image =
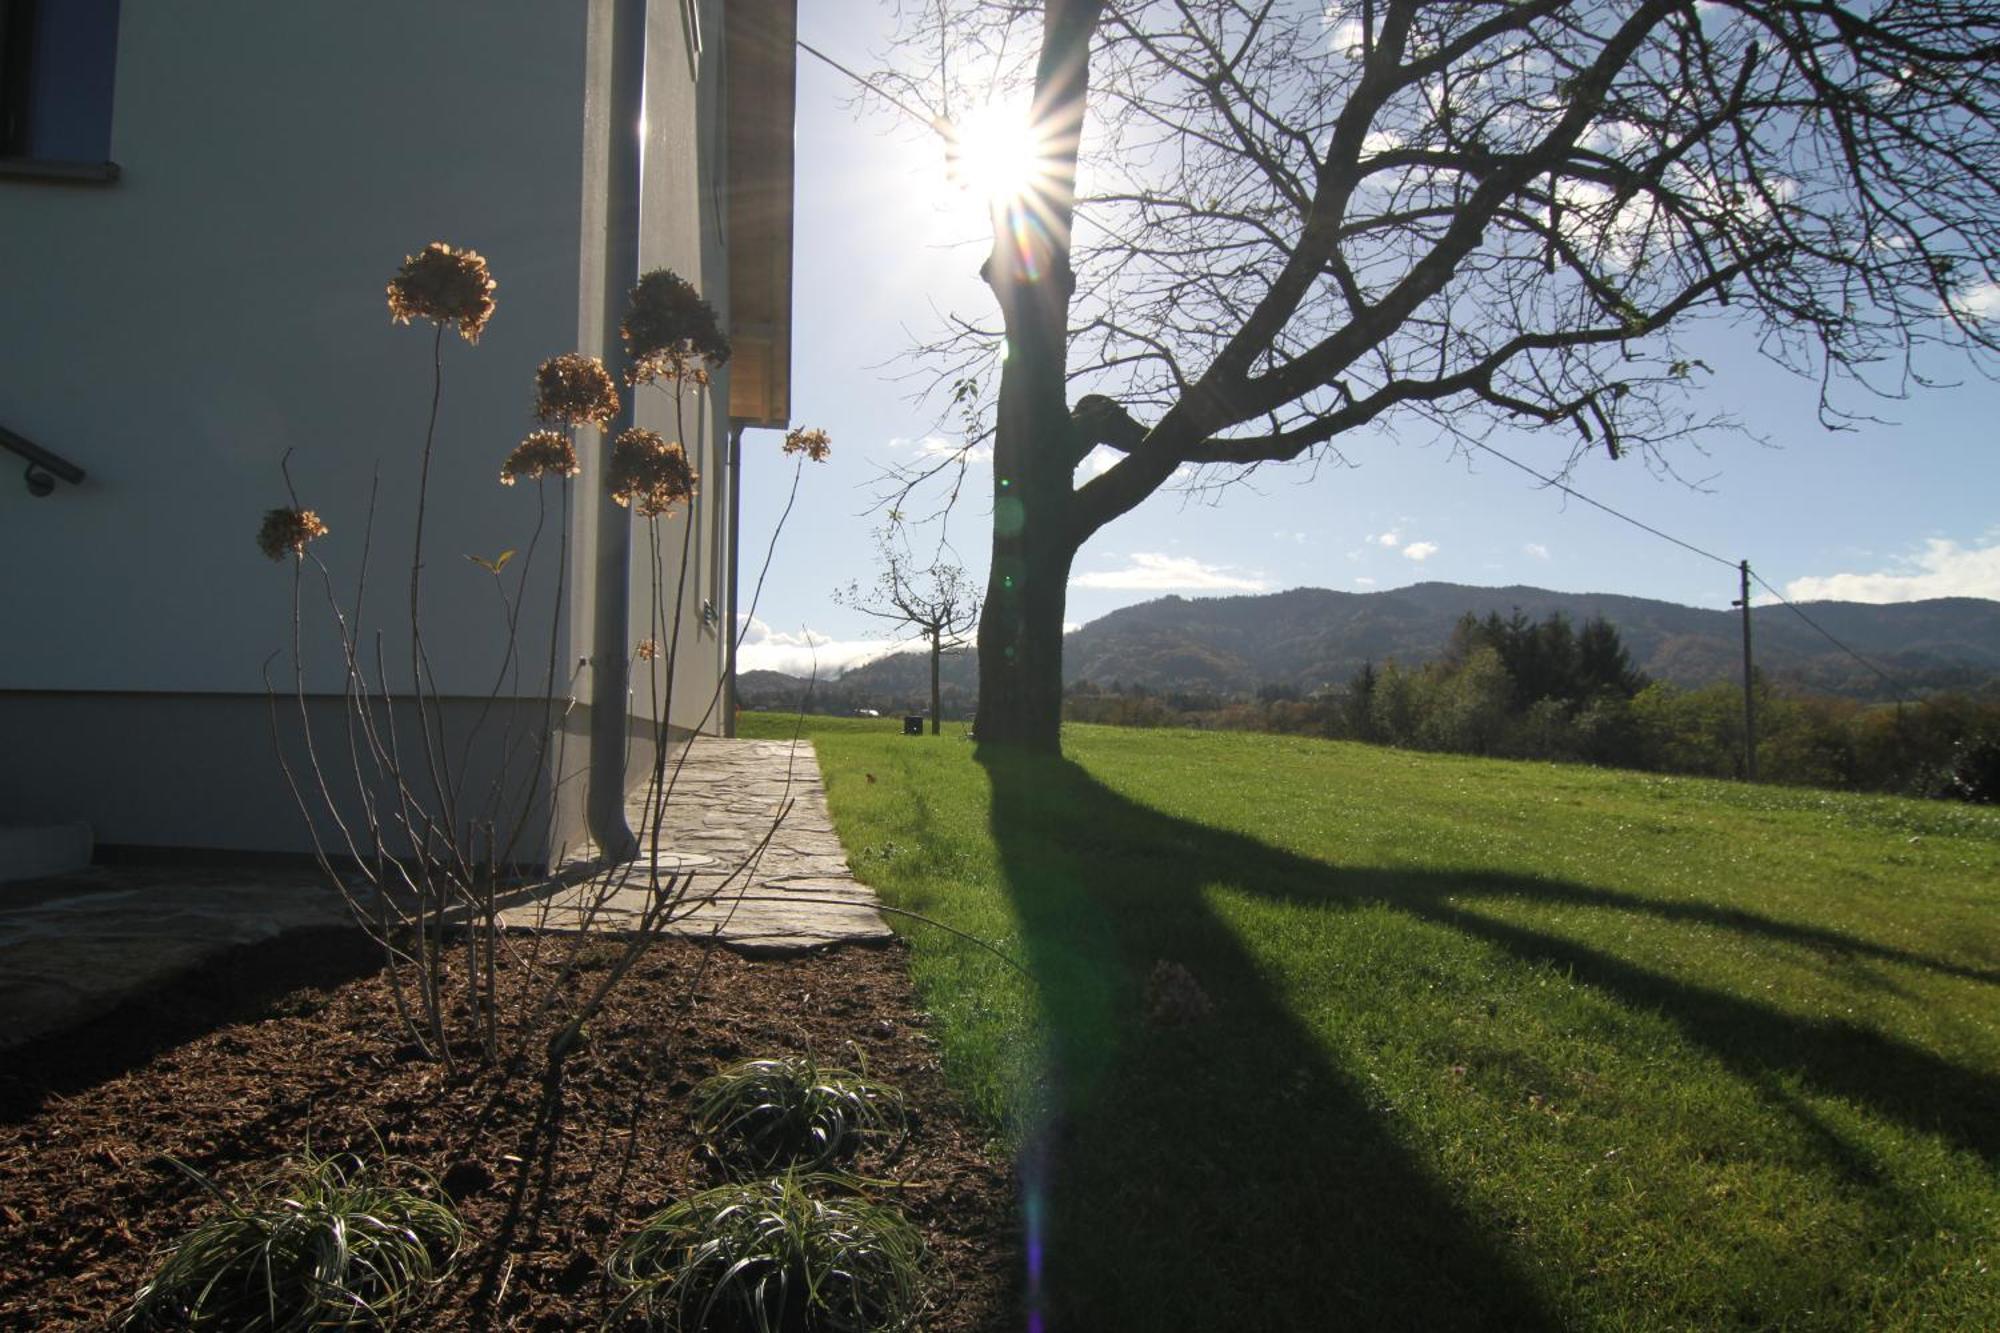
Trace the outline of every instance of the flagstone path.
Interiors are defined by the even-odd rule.
[[[570,878],[588,877],[557,892],[507,907],[502,920],[513,927],[629,929],[654,899],[654,883],[684,894],[682,908],[674,910],[673,931],[696,938],[713,937],[747,953],[786,953],[845,942],[878,942],[891,938],[873,891],[853,877],[827,811],[823,781],[810,742],[697,737],[676,755],[668,770],[670,789],[658,837],[626,872],[595,870],[587,860],[572,861]],[[636,830],[648,825],[643,789],[628,801],[628,824]]]
[[[697,737],[675,756],[679,769],[656,844],[629,869],[572,861],[555,890],[522,889],[507,903],[501,919],[515,928],[627,930],[642,918],[658,883],[685,892],[670,929],[685,936],[716,939],[743,952],[783,954],[845,942],[879,942],[890,937],[872,890],[854,880],[831,823],[811,743]],[[90,1018],[128,996],[201,964],[223,950],[301,929],[352,923],[347,905],[316,871],[242,867],[117,866],[0,885],[0,1049]],[[630,802],[632,828],[642,827],[643,791]]]

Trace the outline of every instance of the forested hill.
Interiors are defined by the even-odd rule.
[[[1741,671],[1739,613],[1608,594],[1572,594],[1520,586],[1495,588],[1426,582],[1394,591],[1349,593],[1307,588],[1266,595],[1191,599],[1172,596],[1115,611],[1068,635],[1065,642],[1065,677],[1073,683],[1142,685],[1155,690],[1238,694],[1276,683],[1310,691],[1324,684],[1343,684],[1366,662],[1417,665],[1439,657],[1459,616],[1519,611],[1536,620],[1558,610],[1578,624],[1600,615],[1617,627],[1636,664],[1655,679],[1692,687],[1733,678]],[[1914,692],[1976,688],[2000,678],[2000,601],[1954,598],[1891,605],[1821,602],[1804,607],[1817,623],[1888,670]],[[1893,691],[1783,606],[1770,605],[1752,613],[1757,664],[1773,679],[1819,692],[1870,698],[1892,697]],[[823,706],[917,707],[927,695],[927,661],[917,654],[884,658],[819,686]],[[746,673],[745,702],[782,706],[794,701],[800,683],[772,672]],[[969,708],[977,667],[968,654],[945,660],[948,713]]]
[[[1266,595],[1194,599],[1172,596],[1113,612],[1069,635],[1065,644],[1065,676],[1108,685],[1119,681],[1164,690],[1245,691],[1267,683],[1307,689],[1345,681],[1366,662],[1416,664],[1438,657],[1460,616],[1519,611],[1535,620],[1560,611],[1578,624],[1600,615],[1618,629],[1635,663],[1655,679],[1696,687],[1741,672],[1740,613],[1616,595],[1563,593],[1523,586],[1492,588],[1427,582],[1391,591],[1357,594],[1307,588]],[[1814,621],[1915,689],[1966,688],[2000,676],[2000,601],[1956,598],[1890,605],[1820,602],[1803,607]],[[1833,646],[1787,607],[1772,605],[1752,612],[1756,662],[1769,676],[1821,692],[1876,697],[1892,692],[1866,668]]]

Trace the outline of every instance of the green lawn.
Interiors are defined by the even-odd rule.
[[[1027,976],[945,932],[901,920],[952,1077],[1021,1153],[1031,1254],[1051,1329],[1599,1328],[2000,1328],[2000,812],[1950,805],[1428,755],[1266,736],[1070,727],[1067,761],[979,758],[962,737],[904,739],[887,723],[808,719],[853,867],[892,904],[985,939],[1021,962]],[[1144,1018],[1145,981],[1159,959],[1185,964],[1214,1001],[1214,1017],[1192,1028],[1154,1028]],[[745,734],[790,735],[791,719],[745,718]]]

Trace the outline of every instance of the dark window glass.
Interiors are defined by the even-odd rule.
[[[0,156],[60,161],[101,162],[109,158],[119,6],[119,0],[0,0],[0,137]]]

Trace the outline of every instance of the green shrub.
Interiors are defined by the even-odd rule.
[[[607,1268],[613,1281],[631,1289],[613,1312],[613,1322],[637,1312],[654,1329],[719,1333],[871,1333],[909,1328],[919,1307],[920,1236],[896,1210],[856,1196],[821,1197],[815,1190],[834,1182],[790,1173],[772,1179],[727,1185],[699,1193],[645,1220],[614,1253]]]
[[[231,1333],[291,1333],[295,1330],[390,1327],[407,1314],[456,1257],[463,1240],[462,1223],[425,1173],[406,1164],[389,1163],[379,1172],[353,1153],[320,1158],[308,1152],[264,1180],[246,1203],[232,1201],[192,1168],[181,1167],[218,1195],[223,1207],[173,1245],[135,1299],[127,1326],[227,1330]],[[422,1178],[420,1192],[388,1185],[380,1177],[389,1170]]]
[[[693,1128],[724,1168],[740,1177],[784,1170],[817,1171],[850,1160],[865,1142],[906,1138],[909,1124],[901,1095],[895,1088],[842,1068],[820,1068],[808,1055],[752,1060],[721,1072],[697,1087],[694,1097]]]

